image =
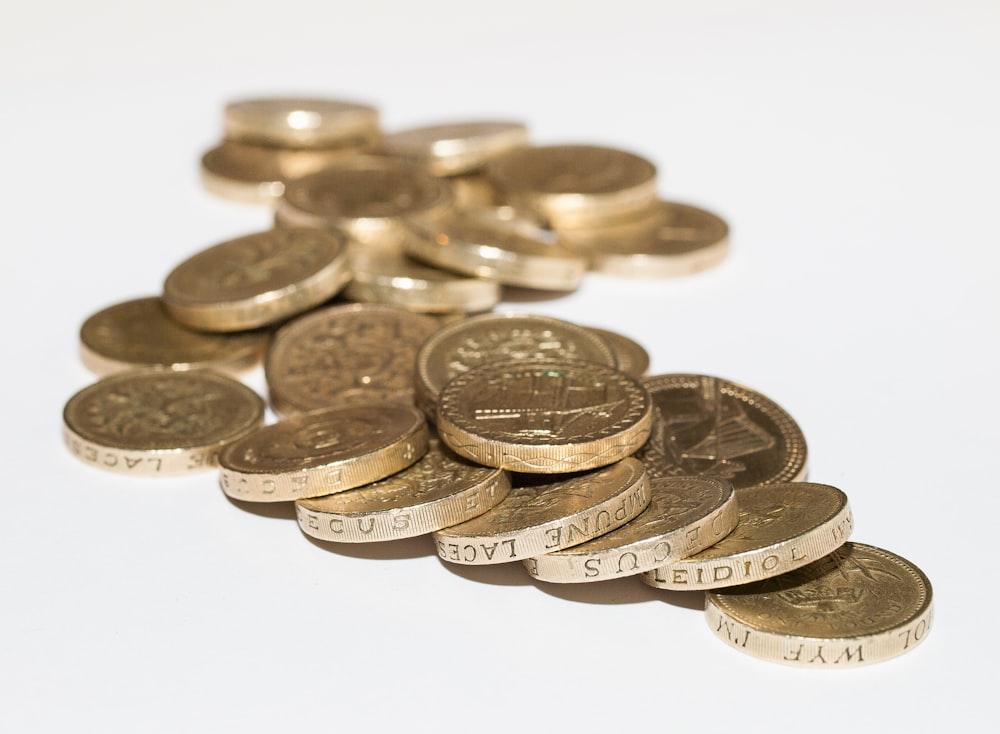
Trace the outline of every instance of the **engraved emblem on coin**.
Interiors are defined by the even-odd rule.
[[[448,363],[449,373],[453,376],[463,373],[486,361],[506,359],[515,360],[523,360],[547,358],[577,358],[576,344],[561,339],[550,329],[535,330],[529,329],[517,329],[507,333],[494,330],[469,336],[460,343]]]
[[[348,169],[336,173],[343,173],[336,179],[329,178],[331,185],[316,189],[289,187],[285,195],[291,204],[325,215],[364,218],[394,217],[428,205],[439,197],[439,191],[426,188],[421,177],[405,175],[406,171],[393,171],[357,169]]]
[[[581,507],[589,506],[595,495],[595,490],[600,490],[608,485],[608,470],[601,470],[585,476],[577,476],[568,482],[564,480],[542,484],[533,483],[512,489],[504,503],[494,510],[498,518],[504,518],[499,522],[516,522],[528,525],[551,520],[553,508],[569,506],[569,497],[579,498]]]

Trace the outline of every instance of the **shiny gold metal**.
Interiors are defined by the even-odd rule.
[[[482,464],[527,473],[555,473],[587,470],[611,464],[635,453],[648,437],[652,420],[652,403],[647,391],[637,380],[609,367],[581,360],[545,359],[485,363],[447,382],[438,401],[437,427],[442,440],[457,453]]]
[[[481,173],[468,173],[443,179],[451,189],[454,206],[460,209],[490,207],[498,206],[499,196],[490,179]]]
[[[652,396],[655,407],[652,436],[637,456],[653,477],[699,475],[720,476],[731,480],[737,489],[764,483],[799,481],[805,478],[807,469],[807,447],[802,431],[788,413],[764,395],[748,388],[716,377],[690,374],[669,374],[644,378],[643,383]]]
[[[466,173],[480,169],[487,163],[508,152],[527,145],[529,139],[527,127],[523,123],[503,121],[475,121],[458,123],[440,124],[409,129],[384,136],[381,147],[384,153],[400,157],[424,168],[436,176],[449,176]]]
[[[428,444],[428,429],[422,414],[414,408],[393,403],[342,406],[301,414],[265,427],[230,445],[219,457],[220,481],[223,491],[235,499],[260,502],[288,501],[331,494],[368,484],[407,468],[427,452]]]
[[[466,521],[489,510],[506,497],[511,487],[508,472],[474,464],[454,454],[435,439],[431,439],[427,453],[413,465],[382,480],[351,490],[323,497],[296,500],[297,519],[303,532],[317,539],[340,542],[372,542],[394,540],[425,534]]]
[[[380,136],[378,114],[374,107],[354,102],[328,99],[279,97],[235,101],[226,105],[224,111],[224,126],[226,139],[250,143],[289,148],[325,148],[355,145],[359,140],[373,142]]]
[[[130,370],[103,379],[76,393],[66,404],[63,415],[63,437],[72,454],[86,463],[104,470],[135,476],[164,477],[205,470],[215,466],[221,449],[260,427],[264,419],[264,402],[254,391],[235,380],[207,370],[177,372]]]
[[[433,533],[439,556],[447,562],[468,565],[486,565],[522,560],[582,543],[621,526],[639,514],[649,504],[649,490],[645,472],[639,462],[628,458],[599,470],[541,482],[524,477],[515,478],[516,484],[504,500],[491,510],[471,520]]]
[[[774,577],[805,565],[832,552],[847,540],[853,528],[853,519],[846,495],[834,486],[810,483],[782,483],[735,490],[740,519],[733,531],[714,545],[688,558],[671,562],[640,576],[643,582],[654,587],[675,590],[690,590],[724,588]]]
[[[524,148],[509,153],[489,165],[486,171],[509,203],[536,213],[554,229],[598,226],[643,211],[656,200],[657,184],[657,168],[646,159],[628,152],[611,148],[587,145],[556,145]]]
[[[171,316],[191,328],[223,332],[244,330],[277,323],[326,301],[338,292],[351,277],[347,257],[347,237],[341,233],[306,229],[284,229],[265,231],[229,240],[199,252],[174,268],[165,280],[163,301]]]
[[[238,373],[248,370],[261,362],[270,337],[269,333],[260,330],[227,334],[216,334],[192,330],[180,324],[167,313],[159,297],[147,297],[115,304],[91,315],[80,328],[80,355],[85,366],[100,376],[134,368],[183,370],[210,368],[229,373]]]
[[[627,524],[587,542],[567,549],[551,552],[526,560],[525,566],[533,577],[543,581],[559,583],[593,582],[635,575],[658,567],[669,561],[696,553],[723,539],[735,526],[739,518],[733,486],[727,480],[705,477],[654,478],[650,483],[650,502],[645,510]]]
[[[611,348],[615,355],[618,369],[623,372],[635,378],[642,378],[648,373],[650,362],[650,356],[644,347],[632,339],[617,332],[593,327],[584,327],[603,339]]]
[[[275,335],[265,360],[265,374],[272,406],[281,416],[352,402],[400,401],[413,404],[414,368],[417,351],[424,341],[440,327],[434,318],[391,306],[376,304],[348,304],[328,307],[302,316],[283,326]]]
[[[543,316],[507,312],[478,315],[449,325],[429,337],[419,348],[416,357],[416,402],[432,420],[436,419],[436,408],[439,392],[450,379],[486,362],[501,360],[522,360],[540,358],[581,359],[610,366],[616,365],[615,356],[607,343],[596,335],[570,322]]]
[[[888,551],[871,546],[848,542],[827,556],[797,570],[775,578],[727,590],[707,593],[706,620],[713,633],[739,651],[770,661],[812,668],[847,668],[882,661],[912,650],[925,639],[933,623],[932,588],[927,576],[912,563]]]

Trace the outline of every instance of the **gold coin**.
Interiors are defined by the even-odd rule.
[[[656,568],[671,560],[682,558],[707,548],[725,537],[736,525],[738,513],[733,487],[727,480],[704,477],[656,478],[650,481],[650,502],[646,509],[627,524],[587,542],[567,549],[551,552],[526,560],[525,565],[532,576],[543,581],[561,583],[592,582],[634,575]]]
[[[491,510],[471,520],[433,533],[439,556],[445,561],[467,565],[486,565],[522,560],[582,543],[625,524],[642,512],[649,503],[648,481],[640,463],[628,458],[599,470],[542,482],[519,476],[507,497]]]
[[[356,144],[358,140],[378,140],[379,134],[378,110],[368,105],[331,99],[287,98],[264,98],[235,101],[226,105],[224,111],[224,126],[226,139],[257,144],[291,148],[325,148]]]
[[[359,242],[370,245],[398,247],[408,232],[407,220],[432,225],[450,209],[452,203],[450,190],[447,184],[414,166],[387,158],[367,157],[347,161],[289,182],[277,206],[275,220],[280,227],[340,228]]]
[[[489,362],[449,380],[439,396],[437,427],[443,441],[458,453],[484,465],[528,473],[557,473],[586,470],[607,465],[631,455],[648,439],[652,418],[652,403],[648,393],[637,380],[608,367],[583,360],[544,360]]]
[[[353,278],[344,291],[344,297],[354,301],[388,304],[423,313],[477,312],[490,310],[500,301],[500,283],[483,278],[468,277],[422,264],[401,253],[358,247],[349,252]]]
[[[500,360],[522,360],[542,358],[580,359],[610,366],[616,365],[614,353],[603,339],[575,324],[554,318],[506,312],[479,315],[447,326],[429,337],[419,348],[416,358],[416,401],[429,417],[435,418],[438,395],[449,380],[483,363]]]
[[[443,447],[438,440],[432,438],[427,453],[413,465],[387,478],[359,488],[324,497],[296,501],[297,518],[303,533],[322,540],[344,542],[369,542],[395,540],[425,534],[466,521],[491,509],[507,495],[510,489],[510,477],[505,471],[483,467],[464,460]]]
[[[800,429],[788,413],[764,395],[745,387],[716,377],[688,374],[668,374],[644,378],[643,383],[652,396],[655,408],[652,435],[637,457],[642,460],[653,477],[701,475],[719,476],[731,480],[737,489],[765,483],[800,481],[807,475],[807,451],[805,439]]]
[[[488,207],[496,206],[499,200],[498,194],[490,179],[481,173],[468,173],[443,179],[450,187],[455,208],[462,209]]]
[[[650,357],[645,348],[632,339],[617,332],[593,327],[584,327],[603,339],[611,348],[615,355],[618,370],[638,379],[644,377],[648,371],[650,363]]]
[[[587,271],[587,258],[561,247],[550,232],[524,222],[518,224],[472,210],[456,211],[433,228],[415,228],[419,236],[406,239],[403,245],[411,256],[436,266],[473,276],[488,278],[507,285],[536,289],[568,291],[579,287]]]
[[[728,225],[717,216],[705,210],[683,204],[661,201],[654,208],[655,216],[640,228],[632,227],[632,231],[625,231],[627,224],[564,234],[563,238],[568,248],[587,257],[592,270],[615,276],[650,278],[685,276],[696,273],[719,264],[729,252]]]
[[[279,329],[265,358],[265,375],[272,407],[283,416],[359,400],[369,402],[390,400],[413,404],[414,365],[418,348],[440,325],[434,318],[391,306],[375,304],[350,304],[327,307],[302,316]]]
[[[233,379],[205,370],[179,372],[133,370],[107,377],[78,392],[66,404],[63,415],[65,442],[72,454],[84,462],[105,470],[136,476],[163,477],[205,470],[216,465],[219,453],[223,448],[260,427],[264,419],[264,402],[254,391]]]
[[[344,234],[305,229],[267,230],[230,240],[201,251],[175,267],[165,281],[163,299],[166,308],[173,317],[190,327],[211,331],[239,331],[279,322],[328,300],[342,288],[350,278],[347,257],[347,240]]]
[[[503,154],[529,144],[527,127],[522,123],[502,121],[476,121],[433,125],[409,129],[384,136],[382,143],[382,152],[403,158],[424,168],[436,176],[449,176],[466,173],[480,169],[487,163]]]
[[[675,590],[714,589],[749,583],[791,571],[829,554],[847,540],[853,528],[853,519],[846,495],[834,486],[810,483],[783,483],[736,490],[739,520],[732,532],[714,545],[688,558],[671,562],[640,576],[643,582],[653,587]]]
[[[882,661],[910,651],[925,639],[933,622],[932,587],[926,575],[908,560],[876,547],[848,542],[827,556],[797,570],[775,578],[707,595],[706,620],[714,633],[736,649],[764,660],[815,668],[845,668]]]
[[[184,370],[207,368],[228,372],[242,372],[260,364],[269,340],[269,333],[262,331],[222,334],[195,331],[180,324],[167,313],[159,297],[146,297],[116,304],[91,315],[80,328],[80,353],[84,365],[99,376],[134,368]]]
[[[522,148],[507,154],[487,167],[487,173],[512,205],[534,212],[555,229],[595,226],[643,211],[656,200],[657,184],[656,167],[646,159],[625,151],[605,147],[585,145],[556,145],[551,146]]]
[[[342,406],[301,414],[265,427],[230,445],[219,457],[222,490],[233,499],[263,502],[288,501],[337,493],[374,482],[404,469],[418,460],[428,449],[428,431],[424,418],[415,408],[393,403]]]

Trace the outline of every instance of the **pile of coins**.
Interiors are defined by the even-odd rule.
[[[932,621],[931,584],[917,567],[889,551],[848,541],[853,523],[847,496],[834,486],[806,482],[807,450],[803,433],[784,409],[759,392],[718,377],[688,374],[647,375],[650,357],[641,345],[622,335],[543,316],[491,310],[509,287],[571,291],[590,270],[648,277],[692,273],[719,262],[726,253],[727,225],[709,212],[657,199],[656,166],[633,153],[594,146],[532,146],[520,122],[469,122],[381,134],[373,107],[341,101],[276,99],[236,102],[225,109],[225,139],[201,160],[207,188],[219,194],[274,206],[276,228],[216,244],[183,261],[165,278],[163,294],[111,306],[87,319],[80,332],[83,362],[103,379],[73,395],[64,409],[64,436],[73,455],[110,472],[159,477],[218,467],[221,489],[234,500],[294,503],[301,532],[327,542],[377,542],[432,534],[442,562],[469,565],[521,562],[532,578],[551,583],[587,583],[632,576],[655,588],[706,591],[706,620],[714,633],[735,648],[768,660],[815,667],[848,667],[898,656],[924,640]],[[265,426],[265,400],[233,377],[263,360],[270,408],[281,419]]]

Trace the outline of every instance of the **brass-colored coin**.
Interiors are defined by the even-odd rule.
[[[524,561],[529,573],[537,579],[559,583],[592,582],[635,575],[658,567],[669,561],[697,553],[724,538],[737,525],[738,513],[734,491],[727,480],[705,477],[654,478],[650,483],[650,501],[648,507],[629,523],[585,543],[567,549],[547,553]]]
[[[218,334],[195,331],[180,324],[167,313],[159,297],[147,297],[115,304],[92,315],[83,324],[80,331],[80,353],[84,365],[99,376],[134,368],[184,370],[207,368],[233,373],[248,370],[261,362],[270,335],[264,331]]]
[[[617,332],[593,327],[585,327],[590,331],[601,337],[612,349],[615,355],[618,369],[623,372],[635,378],[641,378],[647,374],[650,363],[650,357],[645,348],[632,339]]]
[[[318,539],[341,542],[370,542],[394,540],[425,534],[466,521],[491,509],[507,495],[510,489],[510,478],[506,471],[475,465],[452,453],[432,438],[427,453],[413,465],[380,481],[341,493],[296,502],[297,519],[303,532]]]
[[[492,279],[506,285],[547,290],[573,290],[579,286],[587,272],[587,258],[561,247],[550,232],[524,222],[519,225],[493,216],[484,215],[476,209],[454,212],[432,229],[417,229],[419,236],[406,239],[404,246],[410,255],[433,265],[469,275]]]
[[[450,380],[439,395],[437,427],[442,440],[458,453],[479,463],[527,473],[555,473],[586,470],[607,465],[632,455],[648,439],[652,418],[652,402],[647,391],[638,381],[610,367],[580,360],[542,360],[494,362],[483,364]]]
[[[764,395],[745,387],[716,377],[688,374],[668,374],[644,378],[643,383],[652,396],[655,407],[652,435],[637,457],[642,460],[653,477],[701,475],[718,476],[731,480],[737,489],[765,483],[799,481],[805,478],[807,469],[807,447],[802,431],[788,413]]]
[[[339,164],[289,182],[277,206],[275,220],[278,226],[342,229],[359,242],[373,246],[398,247],[409,231],[405,221],[410,220],[430,226],[437,222],[451,207],[451,193],[447,184],[414,166],[388,158],[366,157]]]
[[[65,443],[76,458],[101,469],[136,476],[165,477],[204,470],[215,466],[221,449],[260,427],[264,419],[264,402],[254,391],[235,380],[206,370],[176,372],[132,370],[107,377],[80,391],[67,402],[63,415]]]
[[[218,196],[243,203],[274,206],[282,194],[287,181],[322,170],[334,164],[359,156],[366,148],[361,146],[331,149],[303,150],[268,147],[231,141],[225,141],[204,153],[201,159],[201,180],[205,189]]]
[[[783,483],[736,490],[739,520],[732,532],[714,545],[690,557],[668,563],[641,576],[642,581],[653,587],[675,590],[714,589],[749,583],[786,573],[827,555],[847,540],[853,528],[853,519],[846,495],[833,486],[811,483]]]
[[[265,427],[230,445],[219,457],[222,491],[235,499],[262,502],[288,501],[331,494],[359,487],[389,476],[410,466],[426,453],[428,446],[428,430],[423,416],[415,408],[392,403],[341,406],[302,414]]]
[[[345,297],[353,301],[390,304],[421,313],[470,313],[490,310],[500,301],[501,291],[499,283],[482,278],[474,278],[427,266],[401,253],[358,247],[349,252],[353,278],[344,291]]]
[[[382,152],[403,158],[424,168],[436,176],[449,176],[471,172],[481,168],[490,161],[510,151],[528,145],[528,129],[523,123],[500,121],[477,121],[434,125],[409,129],[385,136],[382,141]]]
[[[479,315],[448,325],[430,337],[419,348],[416,360],[416,403],[433,419],[436,415],[438,395],[448,381],[478,365],[497,360],[524,360],[541,358],[580,359],[610,366],[616,365],[615,356],[605,341],[589,331],[569,322],[548,317],[505,312]]]
[[[166,308],[173,317],[190,327],[211,331],[237,331],[277,323],[326,301],[338,292],[350,278],[347,256],[347,238],[341,233],[304,229],[285,229],[264,231],[224,242],[197,253],[174,268],[165,281],[163,299]]]
[[[496,206],[499,202],[499,196],[490,179],[481,173],[469,173],[456,176],[451,176],[444,180],[450,187],[455,208],[462,209],[488,207]]]
[[[377,109],[368,105],[339,100],[307,98],[265,98],[236,101],[226,104],[224,112],[225,138],[236,141],[289,148],[325,148],[356,144],[358,140],[376,141],[380,135]]]
[[[933,622],[932,587],[926,575],[912,563],[888,551],[850,541],[827,556],[804,567],[778,577],[729,590],[707,593],[706,620],[715,635],[742,652],[770,661],[815,668],[835,668],[852,667],[882,661],[910,651],[925,639]]]
[[[390,400],[413,404],[414,368],[417,351],[424,341],[440,327],[434,318],[391,306],[375,304],[349,304],[329,307],[306,314],[285,325],[276,333],[265,360],[265,374],[272,406],[279,414],[286,415],[358,401],[373,402]]]
[[[439,556],[445,561],[467,565],[486,565],[522,560],[582,543],[621,526],[637,516],[649,503],[648,481],[640,463],[630,458],[596,471],[541,482],[524,477],[516,478],[514,487],[503,501],[491,510],[471,520],[433,533]]]
[[[717,265],[727,256],[729,247],[729,229],[724,221],[710,212],[688,205],[662,201],[654,207],[655,217],[629,232],[624,231],[628,224],[565,234],[564,239],[568,248],[588,257],[592,270],[610,275],[643,278],[673,277],[693,274]]]
[[[657,168],[646,159],[628,152],[605,147],[585,145],[556,145],[520,149],[507,154],[487,167],[488,174],[512,205],[534,212],[555,229],[597,226],[643,211],[657,199]]]

